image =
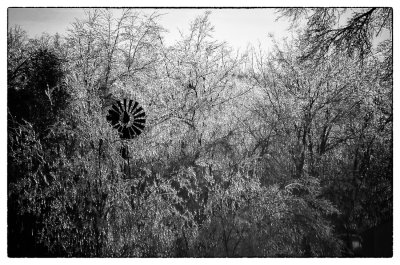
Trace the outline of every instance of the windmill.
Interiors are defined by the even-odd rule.
[[[106,118],[107,120],[114,129],[117,130],[119,135],[122,140],[130,140],[135,138],[141,134],[145,128],[146,116],[144,109],[140,106],[138,102],[128,99],[124,98],[123,100],[115,100],[109,109]],[[121,154],[123,158],[127,161],[128,165],[128,176],[130,176],[129,153],[128,145],[125,143],[121,149]]]

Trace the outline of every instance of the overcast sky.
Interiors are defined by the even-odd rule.
[[[258,43],[267,48],[271,43],[268,34],[273,34],[278,39],[291,36],[291,32],[288,29],[289,25],[288,21],[283,19],[276,21],[278,16],[275,9],[264,8],[260,9],[159,9],[156,11],[164,15],[159,18],[159,23],[170,32],[165,35],[167,43],[172,44],[174,40],[179,39],[179,33],[178,29],[185,31],[189,29],[189,23],[197,16],[202,14],[207,10],[211,10],[212,13],[210,19],[215,28],[214,36],[217,40],[226,41],[234,48],[244,50],[248,44],[258,45]],[[19,24],[32,37],[38,36],[45,32],[52,34],[56,33],[65,34],[68,27],[76,18],[80,19],[84,17],[84,12],[82,8],[8,8],[8,28]],[[155,9],[134,9],[149,13],[155,12]],[[114,9],[117,14],[119,9]]]

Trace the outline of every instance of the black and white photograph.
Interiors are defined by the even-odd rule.
[[[6,107],[6,175],[7,182],[6,209],[6,252],[8,258],[248,258],[368,257],[393,258],[393,6],[249,7],[202,6],[136,7],[131,7],[81,7],[67,6],[7,7],[7,42]]]

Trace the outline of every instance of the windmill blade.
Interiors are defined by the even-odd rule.
[[[122,138],[127,139],[131,139],[132,137],[130,135],[129,128],[126,127],[123,129]]]
[[[120,101],[117,101],[117,103],[120,109],[120,113],[123,113],[124,111]]]
[[[123,136],[127,136],[123,138],[133,139],[132,138],[132,136],[130,132],[130,127],[126,127],[125,130],[125,135]]]
[[[134,126],[130,127],[135,131],[136,135],[140,135],[141,133],[141,131],[137,128]]]
[[[132,105],[133,100],[130,99],[129,101],[127,113],[128,111],[129,113]]]
[[[142,130],[146,127],[143,125],[144,124],[134,122],[133,121],[133,125],[138,128]]]
[[[118,116],[121,112],[117,106],[115,105],[113,105],[112,108],[117,114],[118,112]]]
[[[138,104],[136,101],[133,106],[129,111],[131,113],[135,110],[138,105]]]
[[[119,112],[116,110],[112,108],[112,109],[109,110],[109,114],[112,115],[119,115]]]
[[[115,109],[111,109],[110,108],[109,113],[106,118],[107,118],[107,119],[111,124],[112,125],[116,125],[114,124],[118,123],[119,117],[119,113],[114,110]]]
[[[128,129],[132,139],[134,136],[135,138],[136,134],[133,128],[131,127],[128,128]]]
[[[141,112],[143,113],[138,114],[135,116],[134,117],[136,121],[136,118],[144,117],[145,116],[145,112]]]
[[[133,117],[134,116],[138,113],[142,111],[143,109],[144,108],[140,107],[133,113]]]
[[[142,118],[135,118],[134,121],[135,122],[143,124],[145,124],[145,122],[146,120]]]

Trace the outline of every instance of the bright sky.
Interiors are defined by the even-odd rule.
[[[263,8],[261,9],[156,9],[134,9],[149,13],[156,11],[164,15],[159,20],[160,24],[170,32],[166,34],[166,40],[168,44],[172,44],[175,40],[179,38],[179,29],[184,31],[188,30],[190,22],[197,16],[202,14],[207,10],[211,10],[210,20],[215,29],[214,36],[218,41],[227,41],[233,48],[243,50],[246,48],[248,43],[258,46],[258,43],[265,47],[271,44],[268,34],[274,34],[277,39],[292,35],[288,30],[289,25],[288,21],[283,19],[276,21],[278,16],[273,8]],[[65,34],[68,27],[77,18],[81,19],[85,16],[82,8],[8,8],[8,28],[19,24],[32,37],[39,36],[44,32],[51,34],[57,33]],[[117,14],[119,9],[114,9]]]

